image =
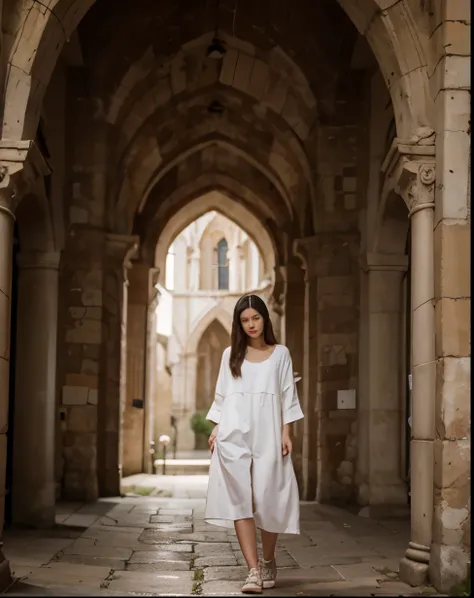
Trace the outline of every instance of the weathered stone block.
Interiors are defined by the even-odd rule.
[[[81,386],[63,386],[62,397],[62,405],[86,405],[88,397],[88,388]]]
[[[285,82],[275,73],[271,72],[264,99],[264,103],[274,110],[278,114],[280,114],[285,104],[289,89]]]
[[[436,366],[437,372],[436,401],[436,428],[437,434],[441,440],[465,439],[470,436],[470,398],[471,376],[470,357],[460,358],[444,357],[443,359],[439,359]]]
[[[470,555],[465,546],[447,546],[433,543],[431,547],[430,569],[429,570],[430,580],[440,592],[452,593],[461,582],[466,582],[470,573],[470,567],[467,566],[470,561]]]
[[[85,374],[89,374],[95,375],[99,373],[99,362],[91,359],[84,359],[82,362],[81,369],[81,373]]]
[[[433,529],[433,541],[436,543],[454,546],[463,545],[464,535],[465,531],[469,524],[469,509],[470,487],[466,486],[465,488],[444,488],[435,492],[435,507]]]
[[[468,132],[456,131],[443,131],[441,135],[437,135],[436,144],[439,149],[437,156],[437,168],[436,179],[443,184],[438,184],[436,195],[435,223],[439,223],[443,219],[464,220],[468,218],[468,184],[470,168],[469,164],[470,146],[470,136]],[[441,167],[438,169],[438,162]]]
[[[470,273],[471,257],[470,253],[471,237],[471,228],[469,222],[447,222],[443,221],[434,229],[435,273],[435,298],[465,299],[470,297]]]
[[[348,360],[344,345],[333,345],[331,346],[326,346],[322,347],[320,364],[326,366],[342,365],[346,365]]]
[[[85,405],[87,406],[71,407],[68,409],[67,420],[68,430],[75,432],[95,432],[97,429],[97,409],[95,406]]]
[[[81,297],[83,305],[88,306],[102,306],[102,290],[94,290],[90,289],[83,292]]]
[[[350,367],[348,363],[344,365],[324,366],[319,366],[319,378],[321,382],[334,381],[342,381],[348,379],[350,376]]]
[[[470,299],[459,299],[443,298],[437,301],[435,309],[436,327],[436,355],[439,357],[445,356],[452,357],[468,357],[470,354]]]
[[[101,342],[102,324],[100,321],[84,319],[80,321],[76,321],[76,326],[66,331],[66,342],[86,344],[98,344]]]
[[[77,387],[85,387],[95,389],[97,389],[98,385],[98,376],[79,374],[66,374],[66,382],[68,386]]]
[[[83,319],[85,316],[86,312],[86,308],[81,306],[82,307],[71,307],[69,308],[69,312],[70,314],[73,319]]]
[[[436,440],[434,444],[434,483],[436,488],[442,488],[461,489],[470,486],[470,439],[464,440]]]

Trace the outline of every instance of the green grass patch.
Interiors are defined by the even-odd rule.
[[[193,578],[192,595],[201,595],[202,593],[202,586],[204,579],[204,572],[202,568],[197,568],[199,569],[195,569]]]

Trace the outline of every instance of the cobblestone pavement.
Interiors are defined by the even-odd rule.
[[[234,531],[207,525],[203,519],[206,476],[190,476],[182,480],[169,476],[165,485],[161,478],[160,486],[168,496],[128,496],[85,505],[63,503],[58,505],[56,529],[40,531],[7,531],[4,536],[4,550],[11,563],[16,580],[6,594],[14,595],[151,595],[239,595],[246,568]],[[271,596],[393,596],[435,593],[431,588],[411,588],[398,580],[398,563],[408,543],[408,521],[374,521],[354,515],[332,506],[301,503],[301,536],[281,535],[277,548],[278,578],[276,588],[264,592]]]

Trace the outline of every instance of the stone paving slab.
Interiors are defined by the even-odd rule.
[[[33,531],[12,531],[5,534],[5,551],[18,580],[6,593],[13,595],[119,596],[239,595],[247,569],[234,530],[207,525],[203,519],[205,503],[204,494],[197,498],[182,498],[182,491],[178,498],[132,497],[104,499],[90,505],[69,504],[58,509],[58,514],[66,523],[51,530]],[[410,588],[398,580],[398,564],[408,544],[409,523],[405,522],[368,520],[330,505],[303,503],[301,509],[301,535],[280,535],[277,547],[278,580],[275,589],[264,591],[268,596],[358,596],[435,594],[427,588]],[[87,517],[93,523],[85,530],[68,524],[72,517],[73,523],[85,522]],[[175,479],[172,483],[177,487],[181,482]]]
[[[108,567],[115,570],[125,570],[126,561],[123,559],[108,557],[99,557],[84,555],[69,555],[57,555],[56,558],[60,558],[60,561],[55,561],[66,564],[90,566]]]
[[[190,570],[190,562],[192,558],[192,553],[188,552],[178,552],[146,551],[135,551],[128,562],[132,564],[155,564],[163,561],[174,562],[186,562],[188,565],[186,570]]]
[[[98,567],[79,565],[71,565],[65,566],[61,563],[62,567],[56,567],[52,566],[44,567],[30,568],[28,572],[21,575],[22,579],[27,578],[29,583],[46,587],[53,585],[63,585],[78,586],[83,585],[92,588],[98,589],[103,586],[105,579],[110,575],[110,569],[103,567]]]
[[[213,566],[236,566],[240,564],[238,559],[232,555],[210,555],[196,558],[194,564],[195,568],[203,568]]]
[[[127,571],[114,573],[107,587],[114,590],[121,590],[131,592],[137,591],[148,592],[158,595],[164,595],[169,594],[174,595],[178,594],[185,595],[191,595],[193,586],[193,572],[176,571],[171,575],[167,572],[156,572],[150,573]]]

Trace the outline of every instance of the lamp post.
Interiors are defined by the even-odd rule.
[[[166,435],[162,435],[159,437],[159,441],[163,446],[163,467],[162,474],[166,476],[166,457],[167,447],[170,441],[170,436]]]

